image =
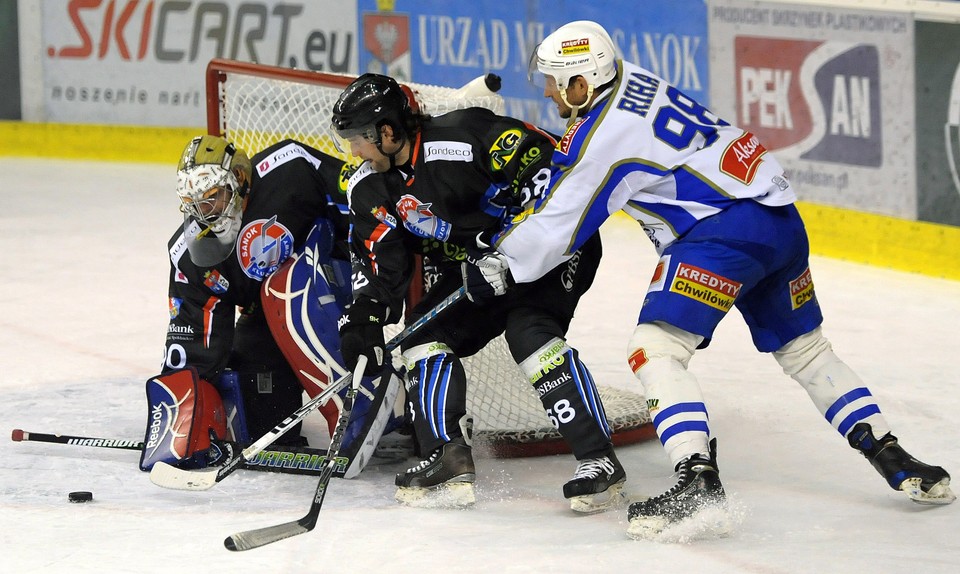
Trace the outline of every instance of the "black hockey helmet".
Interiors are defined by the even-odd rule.
[[[388,76],[369,73],[360,76],[345,88],[333,107],[332,126],[339,137],[346,140],[357,136],[361,136],[380,147],[381,141],[379,127],[389,124],[398,135],[409,135],[411,118],[413,114],[408,97],[396,80]]]

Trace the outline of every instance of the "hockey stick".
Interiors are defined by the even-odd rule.
[[[157,462],[151,471],[150,478],[153,483],[162,487],[183,490],[207,490],[231,474],[297,424],[334,394],[346,387],[351,381],[352,374],[348,373],[329,386],[321,393],[306,403],[255,442],[230,459],[227,463],[220,467],[198,470],[184,470],[163,462]],[[461,287],[442,301],[423,316],[394,337],[385,345],[387,353],[391,352],[407,338],[436,316],[440,312],[466,295],[466,287]]]
[[[277,525],[236,533],[226,538],[223,543],[227,549],[233,551],[242,551],[256,548],[310,531],[316,526],[327,489],[350,415],[359,383],[355,382],[348,393],[342,409],[329,447],[327,465],[321,473],[311,505],[306,515],[297,520]],[[461,287],[442,301],[422,317],[390,341],[387,346],[390,349],[395,348],[403,340],[435,317],[442,310],[466,296],[466,287]],[[366,359],[361,357],[355,370],[362,372],[365,367]]]
[[[314,528],[318,520],[320,508],[323,502],[339,453],[359,388],[359,382],[366,367],[367,359],[364,355],[358,359],[354,372],[361,373],[359,377],[353,377],[354,381],[347,393],[331,440],[325,465],[321,473],[310,510],[305,516],[297,520],[277,525],[232,534],[224,540],[225,547],[232,551],[242,551],[260,547],[290,537],[310,531]]]
[[[127,450],[142,450],[145,443],[137,441],[122,439],[92,437],[56,434],[33,433],[14,428],[11,439],[16,442],[25,441],[32,441],[96,447]]]

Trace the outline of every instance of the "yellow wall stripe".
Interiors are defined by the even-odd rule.
[[[0,121],[0,156],[32,156],[129,162],[167,163],[175,166],[185,145],[192,137],[206,133],[205,127],[164,128],[156,127],[102,125],[86,125]]]
[[[797,205],[805,220],[814,254],[882,267],[960,281],[960,227],[917,222],[816,204],[801,202]],[[54,124],[0,121],[0,156],[33,156],[130,162],[176,163],[188,139],[205,132],[204,127],[166,128],[122,126]]]

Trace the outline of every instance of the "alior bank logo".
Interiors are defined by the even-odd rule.
[[[879,51],[875,45],[830,41],[789,40],[741,36],[735,39],[735,59],[737,118],[739,127],[755,134],[767,149],[808,160],[874,167],[882,165],[882,128],[879,62]]]
[[[948,100],[947,121],[944,127],[945,135],[945,149],[948,158],[951,175],[956,191],[960,194],[960,62],[954,74],[950,95]]]

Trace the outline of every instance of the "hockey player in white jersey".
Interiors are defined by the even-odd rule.
[[[800,383],[828,422],[877,469],[890,486],[922,504],[947,504],[954,500],[946,470],[915,460],[900,447],[873,396],[858,376],[837,357],[821,331],[822,318],[808,264],[809,246],[804,226],[794,204],[796,198],[780,164],[753,135],[726,122],[652,72],[615,57],[615,48],[608,33],[595,22],[577,21],[563,26],[540,43],[531,62],[536,76],[545,80],[544,95],[552,99],[569,126],[553,154],[554,171],[549,192],[496,237],[487,259],[498,259],[506,265],[473,268],[468,278],[475,292],[487,282],[491,295],[504,284],[531,282],[564,260],[612,214],[621,210],[638,220],[660,256],[628,348],[630,366],[643,385],[657,434],[678,474],[677,484],[665,493],[630,505],[628,534],[638,539],[714,505],[725,506],[725,495],[717,470],[716,446],[700,385],[686,367],[695,351],[708,345],[718,323],[734,305],[745,319],[757,350],[771,353],[786,373]]]

